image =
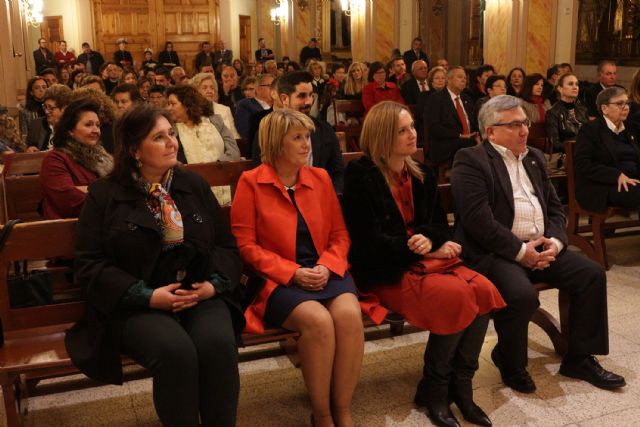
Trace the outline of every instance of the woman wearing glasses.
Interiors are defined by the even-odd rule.
[[[637,209],[640,205],[640,150],[635,136],[626,129],[624,122],[629,114],[629,100],[625,89],[620,87],[610,87],[600,92],[596,99],[596,106],[602,115],[595,120],[582,126],[578,134],[573,159],[575,173],[576,199],[583,208],[598,212],[603,211],[609,206]]]

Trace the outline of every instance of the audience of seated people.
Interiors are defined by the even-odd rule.
[[[583,125],[578,132],[574,150],[575,190],[578,203],[585,209],[596,212],[604,211],[608,206],[615,206],[638,210],[640,203],[640,154],[637,139],[625,126],[624,122],[629,114],[629,100],[625,89],[614,86],[605,89],[598,93],[596,104],[601,114],[595,121]]]
[[[160,421],[167,426],[235,426],[240,386],[237,355],[237,339],[244,326],[238,290],[242,268],[235,241],[206,182],[196,174],[176,168],[178,145],[169,114],[152,106],[139,106],[127,112],[119,121],[114,134],[120,147],[112,174],[91,185],[77,226],[76,265],[75,280],[87,287],[87,316],[69,331],[66,341],[68,351],[74,363],[88,376],[102,382],[122,384],[120,354],[125,354],[150,371],[153,378],[153,401]]]
[[[71,102],[65,109],[55,128],[53,140],[53,149],[49,151],[43,159],[39,176],[43,194],[42,208],[45,219],[74,218],[78,217],[85,201],[86,195],[86,186],[93,182],[98,178],[108,175],[113,169],[113,159],[100,143],[101,130],[99,117],[100,105],[89,98]]]
[[[546,111],[552,107],[549,99],[544,98],[543,90],[544,88],[544,79],[542,75],[537,73],[526,75],[521,93],[522,103],[522,107],[531,123],[545,123]]]
[[[170,41],[155,62],[152,49],[144,49],[145,61],[137,67],[124,39],[118,39],[114,62],[107,62],[85,42],[77,59],[62,40],[53,61],[26,85],[26,104],[19,112],[21,132],[11,132],[1,119],[0,152],[50,150],[41,165],[42,209],[46,219],[78,217],[86,199],[86,185],[111,173],[114,153],[122,163],[100,189],[127,187],[124,170],[145,187],[150,211],[162,233],[173,233],[153,209],[156,197],[169,208],[180,208],[183,184],[199,189],[201,183],[173,168],[175,158],[184,163],[240,160],[237,138],[251,141],[254,164],[269,161],[241,179],[233,209],[234,229],[243,259],[265,278],[277,298],[260,300],[244,314],[253,328],[264,320],[302,333],[299,347],[316,425],[352,425],[350,405],[362,359],[362,327],[354,283],[346,269],[349,238],[340,250],[326,240],[327,252],[339,251],[339,272],[324,264],[314,229],[330,218],[345,236],[340,210],[337,217],[330,198],[344,189],[345,218],[353,241],[349,257],[357,285],[376,294],[382,303],[418,327],[431,331],[423,374],[415,398],[436,425],[458,426],[449,406],[452,399],[468,422],[491,426],[488,416],[474,403],[471,383],[490,311],[494,313],[499,342],[491,355],[506,385],[527,393],[536,389],[526,369],[527,324],[537,305],[531,282],[542,281],[570,291],[572,308],[570,315],[569,352],[563,359],[559,373],[609,389],[624,386],[624,378],[602,369],[592,355],[607,353],[606,277],[599,267],[568,252],[563,215],[539,150],[525,147],[530,123],[543,123],[553,152],[561,156],[564,142],[578,138],[574,150],[576,197],[581,207],[599,212],[610,206],[640,208],[640,152],[636,142],[640,127],[640,71],[634,75],[629,96],[617,83],[615,62],[600,62],[597,83],[580,82],[568,64],[553,64],[544,75],[513,67],[506,78],[486,63],[473,71],[470,84],[464,69],[441,58],[431,71],[419,37],[403,56],[393,56],[389,75],[382,62],[341,64],[330,62],[325,76],[322,59],[306,48],[308,72],[297,71],[297,63],[265,57],[263,62],[243,64],[219,41],[214,52],[206,42],[195,60],[199,73],[189,80]],[[154,305],[179,301],[180,315],[195,323],[223,314],[205,309],[199,321],[191,315],[205,300],[225,312],[220,332],[228,351],[235,349],[234,336],[242,322],[231,283],[225,275],[195,273],[200,284],[174,292],[166,267],[156,264],[141,278],[117,289],[128,297],[110,307],[123,335],[126,331],[122,310],[149,313]],[[439,203],[432,171],[410,159],[428,135],[428,158],[435,168],[455,160],[451,178],[459,225],[453,243]],[[152,367],[161,358],[154,333],[141,343],[133,333],[119,351],[146,360],[161,399],[172,400],[174,375]],[[350,164],[346,178],[335,131],[326,123],[359,125],[364,120],[360,141],[365,157]],[[254,222],[271,221],[280,203],[298,224],[292,240],[281,239],[268,249],[271,230],[259,230]],[[155,405],[161,421],[213,417],[192,389],[183,414],[170,414]],[[220,416],[232,420],[237,406],[236,358],[225,360],[230,394]],[[362,100],[367,118],[339,113],[334,123],[333,99]],[[334,347],[314,338],[317,330],[306,317],[320,313],[333,330]],[[514,192],[515,210],[510,210],[504,194],[486,194],[487,182],[500,181]],[[459,259],[483,274],[466,284],[450,277],[450,272],[465,268]],[[310,218],[302,205],[320,197],[329,208]],[[343,324],[334,322],[334,301],[344,302],[350,314]],[[444,299],[457,322],[428,308]],[[269,175],[280,189],[267,198],[260,178]],[[42,66],[50,57],[43,38],[34,54]],[[168,326],[182,341],[210,340],[208,336],[189,337],[175,325]],[[409,287],[421,290],[410,303],[397,297]],[[200,390],[200,399],[208,399],[222,386],[213,380],[210,389]],[[189,253],[176,262],[191,262],[200,255],[185,243]],[[218,218],[209,193],[207,200],[210,218]],[[274,277],[280,261],[290,275]],[[215,190],[217,200],[230,201],[228,192]],[[450,294],[466,288],[465,297],[454,301]],[[145,117],[152,121],[130,130],[131,124]],[[95,377],[106,375],[93,367],[84,372]],[[412,124],[409,109],[399,104],[410,104],[417,114]],[[140,321],[155,331],[157,319]],[[163,147],[146,145],[159,137]],[[202,374],[211,379],[220,373],[212,371]],[[154,170],[153,181],[141,171]],[[317,183],[305,185],[305,176]],[[597,110],[586,109],[592,101]]]

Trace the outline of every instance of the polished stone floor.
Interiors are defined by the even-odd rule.
[[[624,389],[614,392],[601,390],[582,382],[557,375],[560,359],[553,351],[549,340],[540,329],[532,324],[529,336],[530,371],[538,386],[538,391],[530,396],[514,392],[501,384],[499,374],[490,360],[490,352],[497,339],[491,326],[487,334],[474,384],[476,401],[489,415],[496,426],[635,426],[640,418],[640,238],[611,240],[610,256],[615,265],[608,273],[609,321],[611,354],[598,358],[605,367],[625,376],[628,384]],[[353,405],[355,418],[359,426],[424,426],[430,424],[424,412],[412,404],[414,390],[421,373],[422,353],[428,333],[415,333],[395,338],[388,338],[367,342],[363,370]],[[150,379],[128,381],[124,386],[93,387],[32,397],[26,426],[159,426],[152,403]],[[292,426],[308,426],[310,410],[300,372],[283,356],[241,363],[242,386],[238,425],[243,427]],[[83,385],[83,379],[78,376],[51,381],[44,385],[52,390],[68,388],[70,383]],[[551,312],[557,314],[556,291],[543,292],[541,303]]]

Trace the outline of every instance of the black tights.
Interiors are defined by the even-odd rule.
[[[153,379],[153,398],[156,411],[163,425],[180,427],[199,426],[199,415],[203,426],[235,426],[239,391],[239,379],[236,343],[229,310],[222,300],[215,298],[200,303],[194,307],[177,314],[156,310],[142,312],[128,319],[123,327],[122,340],[123,352],[151,372]]]

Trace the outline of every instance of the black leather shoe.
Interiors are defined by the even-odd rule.
[[[427,410],[427,415],[434,425],[441,427],[460,427],[460,425],[448,406],[446,402],[446,395],[444,394],[437,398],[433,398],[426,396],[426,393],[421,393],[419,390],[414,397],[414,403],[418,406],[425,407]]]
[[[491,421],[487,415],[473,400],[473,393],[470,387],[468,392],[452,390],[451,395],[451,401],[456,404],[465,420],[469,421],[470,423],[486,427],[491,427]]]
[[[594,356],[588,356],[578,362],[567,362],[563,361],[559,369],[559,373],[568,377],[584,380],[597,387],[605,389],[614,389],[622,387],[626,385],[625,379],[621,376],[606,370],[600,365]]]
[[[500,356],[494,348],[491,354],[492,360],[500,372],[503,383],[514,390],[524,393],[532,393],[536,391],[536,386],[533,380],[527,371],[524,369],[514,372],[506,372],[501,360]]]

